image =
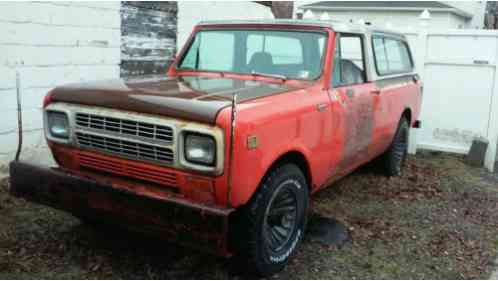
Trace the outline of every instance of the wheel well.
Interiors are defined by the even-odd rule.
[[[403,117],[407,118],[408,121],[410,126],[411,126],[412,122],[412,118],[411,109],[409,108],[405,108],[405,109],[402,115],[402,119]]]
[[[297,151],[290,151],[281,156],[275,161],[273,163],[270,167],[266,172],[265,177],[262,179],[266,178],[266,175],[276,167],[282,165],[286,163],[292,163],[296,165],[300,168],[304,175],[309,188],[311,191],[312,181],[312,180],[310,168],[308,163],[304,155],[301,153]]]

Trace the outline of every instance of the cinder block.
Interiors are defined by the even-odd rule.
[[[65,84],[97,80],[114,79],[119,78],[119,65],[88,65],[74,66],[71,65],[67,66],[39,67],[27,67],[19,68],[21,75],[21,82],[24,88],[32,88],[36,87],[41,88],[51,88]]]
[[[17,101],[16,90],[11,89],[13,90],[0,90],[0,112],[2,112],[2,116],[3,118],[3,113],[7,110],[13,110],[17,108]],[[2,131],[2,129],[4,122],[0,122],[0,131]]]
[[[26,19],[26,15],[23,8],[25,7],[24,3],[20,2],[14,2],[2,1],[4,2],[0,2],[0,20],[7,21],[25,21]]]
[[[33,130],[38,129],[43,127],[43,122],[42,113],[41,109],[22,109],[22,120],[23,130]],[[18,126],[18,115],[17,110],[14,109],[10,110],[2,110],[2,121],[0,125],[0,134],[12,131],[17,130]]]
[[[42,46],[93,46],[120,47],[120,28],[85,27],[65,26],[44,25],[33,23],[15,23],[3,22],[0,31],[0,43]]]
[[[34,88],[30,89],[22,89],[21,92],[22,97],[21,100],[22,104],[22,108],[25,110],[30,110],[35,109],[39,110],[41,109],[43,104],[43,100],[45,96],[52,88]]]
[[[9,109],[1,108],[2,116],[1,115],[2,121],[0,124],[0,135],[13,131],[17,129],[17,111],[13,109]]]
[[[84,26],[110,28],[120,28],[120,15],[119,10],[113,9],[105,9],[97,7],[91,7],[80,5],[68,4],[70,5],[61,5],[54,2],[51,6],[50,17],[51,15],[51,23],[56,25]]]
[[[1,66],[0,67],[0,90],[13,89],[15,89],[16,85],[16,73],[15,69],[9,67]]]
[[[473,140],[471,147],[467,156],[466,157],[466,163],[472,166],[478,167],[482,167],[484,164],[485,157],[489,142],[486,139],[482,138],[477,138]]]
[[[89,7],[104,10],[110,10],[119,11],[121,7],[121,3],[120,2],[112,1],[88,1],[74,2],[60,1],[62,2],[57,2],[53,4],[71,5],[77,7]]]
[[[40,108],[33,108],[29,109],[23,109],[22,112],[23,130],[34,130],[38,129],[43,128],[43,120],[42,109]]]
[[[31,109],[41,109],[43,102],[45,96],[51,88],[33,88],[31,89],[21,89],[21,103],[22,109],[26,110]],[[0,112],[5,113],[8,111],[17,111],[17,97],[16,90],[8,90],[6,91],[0,91]],[[0,122],[0,131],[2,126],[4,122]]]
[[[50,24],[50,6],[43,2],[17,2],[14,10],[16,13],[21,14],[25,21],[34,22],[32,23]]]
[[[21,67],[34,66],[81,65],[120,64],[120,48],[108,47],[70,46],[63,47],[44,46],[14,45],[0,45],[0,53],[9,55],[1,58],[0,64],[11,67]],[[12,79],[6,75],[7,79]]]
[[[16,150],[18,141],[17,132],[12,132],[14,133],[4,134],[0,133],[0,154],[6,154],[11,153]]]
[[[23,132],[23,138],[22,151],[27,150],[35,148],[46,147],[46,143],[44,135],[42,130],[33,131]],[[0,155],[13,155],[17,151],[18,141],[18,136],[17,132],[5,135],[0,135]]]

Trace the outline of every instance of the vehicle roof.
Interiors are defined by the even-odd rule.
[[[402,37],[405,36],[401,33],[397,32],[393,30],[385,29],[370,25],[344,22],[342,21],[329,20],[325,21],[325,20],[320,21],[316,20],[278,19],[265,19],[263,20],[230,20],[208,21],[203,21],[198,24],[199,26],[220,25],[259,25],[257,24],[266,25],[292,25],[297,27],[302,26],[311,26],[329,28],[337,32],[352,33],[385,33]]]

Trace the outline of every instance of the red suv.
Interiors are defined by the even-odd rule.
[[[165,76],[151,79],[107,81],[60,86],[49,92],[44,102],[44,114],[46,138],[59,167],[49,169],[22,162],[11,162],[12,191],[15,195],[70,212],[84,221],[112,223],[226,256],[234,254],[244,257],[252,269],[263,275],[269,275],[282,269],[304,237],[310,195],[373,159],[382,156],[387,176],[399,176],[406,155],[410,128],[420,126],[421,83],[415,71],[408,43],[403,35],[366,26],[337,23],[297,21],[265,21],[261,22],[208,22],[199,24]]]

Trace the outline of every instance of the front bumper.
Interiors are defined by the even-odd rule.
[[[177,198],[157,198],[136,193],[107,184],[93,179],[76,176],[57,168],[43,168],[31,164],[13,161],[10,166],[11,193],[16,196],[25,198],[30,201],[42,204],[66,211],[78,216],[90,217],[106,223],[115,223],[135,231],[156,235],[179,244],[226,256],[230,254],[227,247],[228,223],[228,218],[233,209],[216,208],[193,203]]]

